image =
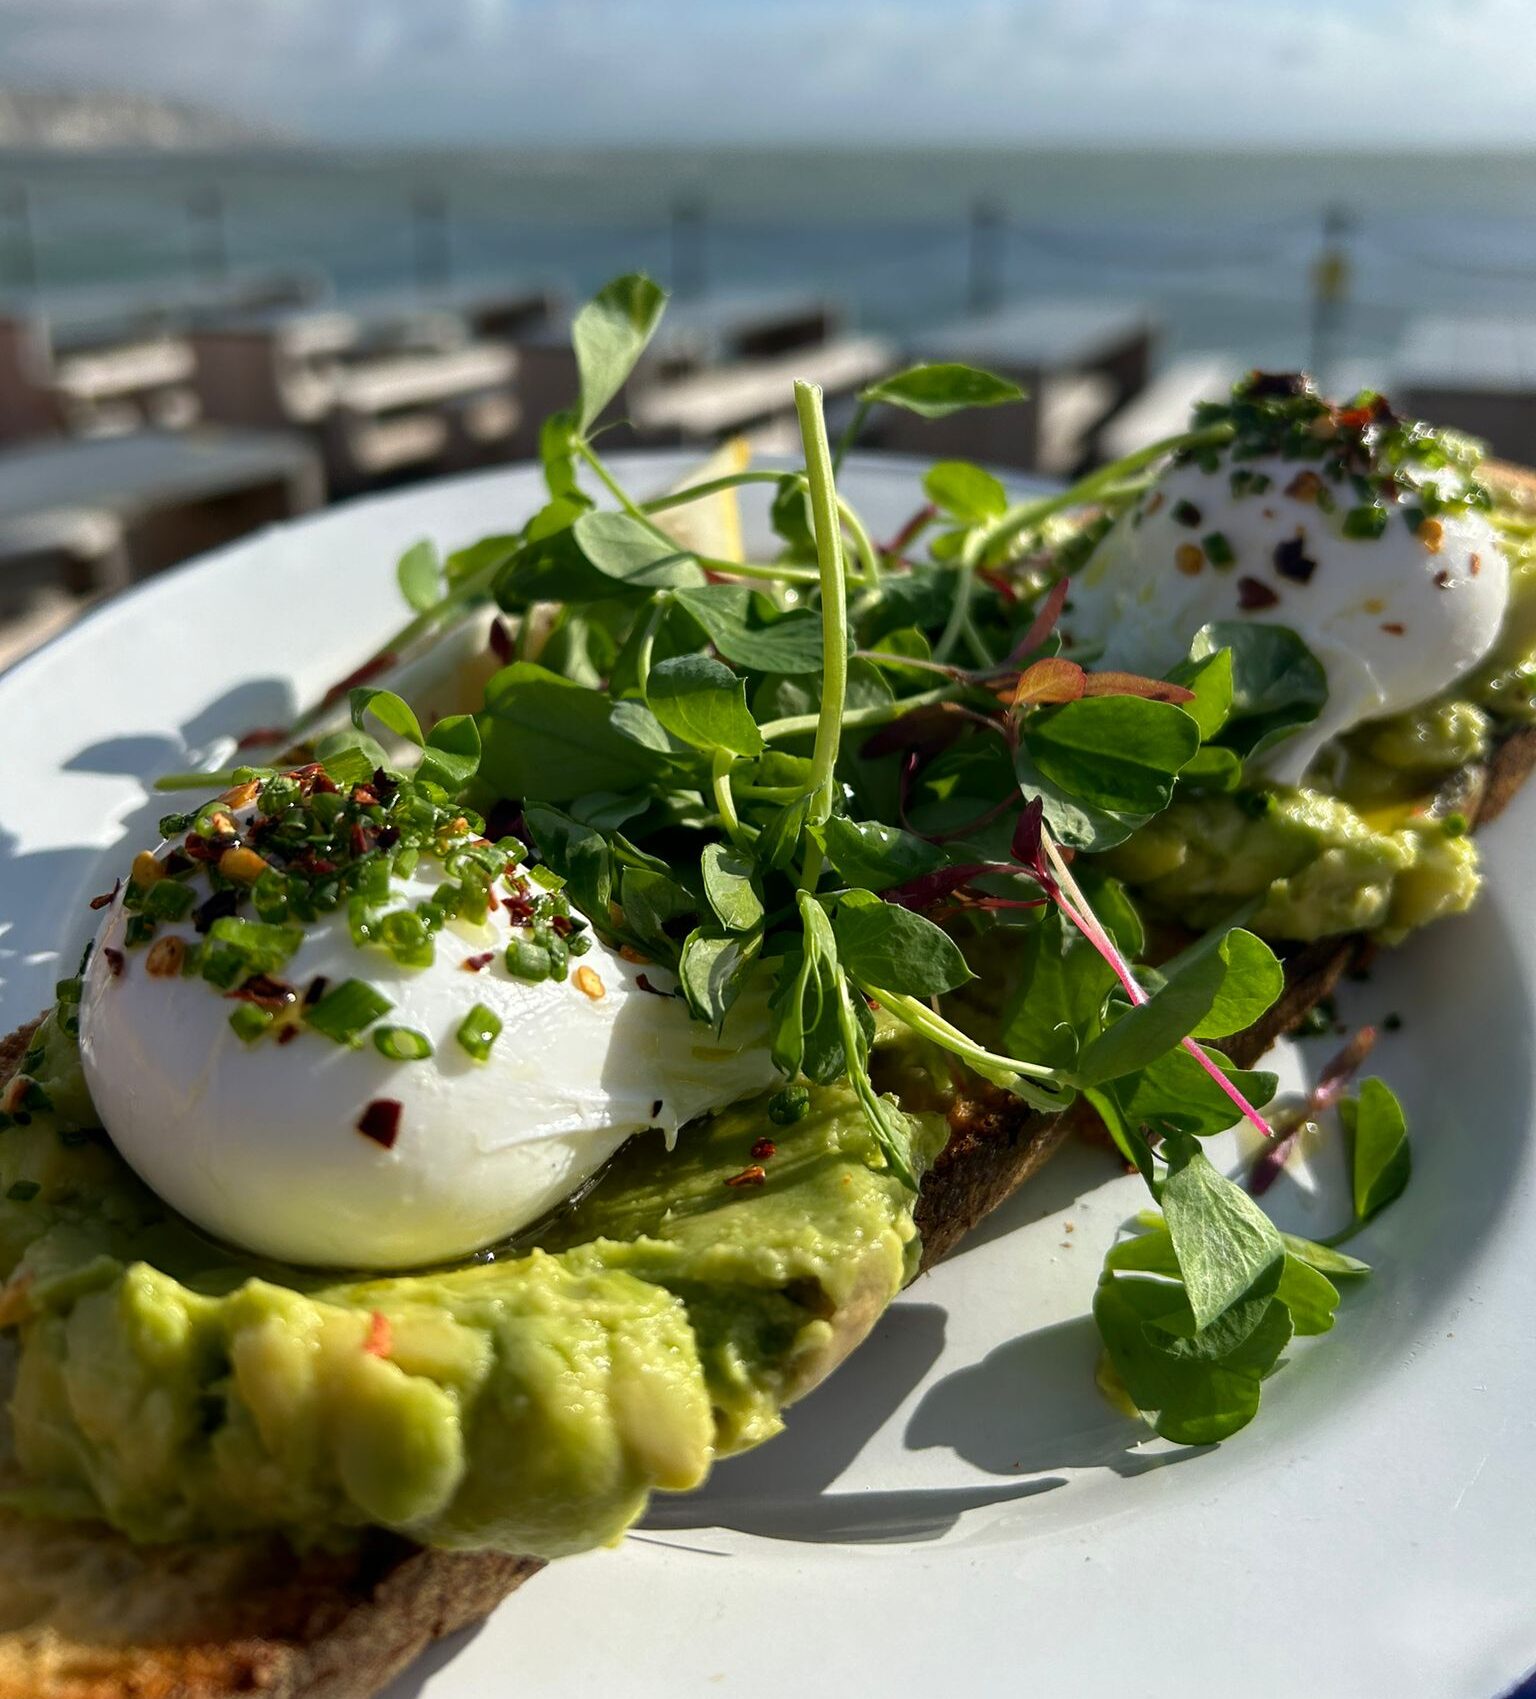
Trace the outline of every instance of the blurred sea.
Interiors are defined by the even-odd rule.
[[[1165,350],[1226,349],[1253,363],[1290,364],[1307,358],[1310,280],[1326,206],[1348,214],[1349,294],[1338,352],[1365,362],[1386,355],[1417,311],[1536,314],[1536,155],[1360,155],[985,150],[631,151],[389,155],[291,150],[244,156],[0,156],[0,293],[65,298],[87,288],[181,284],[220,263],[252,271],[299,264],[326,273],[342,300],[442,275],[443,239],[455,286],[551,283],[575,294],[624,269],[641,268],[689,287],[815,288],[845,297],[865,326],[895,330],[965,311],[971,279],[974,205],[991,204],[1003,222],[980,239],[986,279],[1006,296],[1089,298],[1146,304],[1166,325]]]

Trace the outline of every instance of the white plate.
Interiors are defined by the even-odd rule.
[[[1153,1441],[1097,1398],[1089,1299],[1105,1245],[1142,1196],[1090,1152],[1068,1152],[946,1264],[903,1296],[850,1365],[790,1416],[788,1433],[761,1452],[721,1466],[703,1494],[659,1501],[646,1525],[615,1549],[551,1566],[475,1632],[436,1650],[393,1690],[394,1699],[731,1693],[754,1699],[837,1692],[1035,1693],[1492,1698],[1536,1662],[1536,1345],[1532,1007],[1536,978],[1536,799],[1528,794],[1486,838],[1490,891],[1472,918],[1437,928],[1388,961],[1348,999],[1352,1017],[1403,1016],[1375,1064],[1403,1094],[1412,1118],[1416,1171],[1410,1191],[1357,1246],[1379,1272],[1346,1300],[1339,1325],[1271,1383],[1257,1424],[1219,1449],[1181,1450]],[[145,793],[147,778],[226,753],[224,734],[284,720],[348,668],[397,621],[391,562],[420,534],[451,547],[519,522],[539,498],[536,475],[525,469],[474,476],[346,506],[224,550],[107,605],[0,680],[0,1032],[43,1006],[90,929],[86,904],[169,804]],[[845,482],[878,531],[892,530],[915,504],[913,467],[865,459]],[[1274,1193],[1289,1225],[1327,1227],[1327,1205],[1287,1182]],[[628,469],[635,488],[663,487],[683,462],[663,456]],[[1331,1047],[1313,1042],[1288,1068],[1315,1067]]]

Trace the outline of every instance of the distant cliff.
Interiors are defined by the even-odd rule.
[[[289,139],[273,129],[249,123],[219,111],[184,102],[121,92],[0,88],[0,149],[82,152],[118,149],[174,152],[280,144]]]

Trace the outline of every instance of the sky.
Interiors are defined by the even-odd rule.
[[[199,101],[324,142],[572,145],[625,142],[1195,143],[1536,146],[1536,56],[1527,49],[1532,0],[915,0],[0,0],[0,81],[14,85],[124,89]]]

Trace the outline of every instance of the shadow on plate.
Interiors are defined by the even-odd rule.
[[[489,1617],[477,1622],[435,1641],[385,1690],[379,1695],[377,1699],[419,1699],[427,1684],[463,1653],[484,1628]]]
[[[127,850],[150,846],[157,840],[157,821],[165,814],[204,799],[197,792],[157,793],[148,788],[158,774],[203,767],[220,740],[258,726],[286,723],[295,713],[292,691],[284,681],[271,678],[246,681],[214,700],[183,724],[179,734],[121,734],[83,747],[62,764],[64,772],[132,778],[145,786],[145,796],[113,821],[80,821],[81,836],[94,837],[108,824],[117,828],[111,847],[88,843],[24,852],[15,828],[0,817],[0,992],[11,1020],[25,1019],[51,1002],[54,982],[72,973],[97,918],[87,906],[91,897],[110,887]]]
[[[933,1539],[947,1532],[966,1510],[1047,1490],[1054,1481],[1016,1482],[1001,1490],[994,1486],[837,1493],[829,1489],[936,1362],[944,1343],[945,1311],[933,1304],[901,1303],[889,1310],[857,1353],[857,1369],[838,1373],[788,1414],[785,1432],[764,1447],[721,1464],[701,1491],[676,1497],[658,1496],[634,1537],[642,1540],[678,1531],[723,1527],[771,1539],[831,1543],[871,1543]]]

